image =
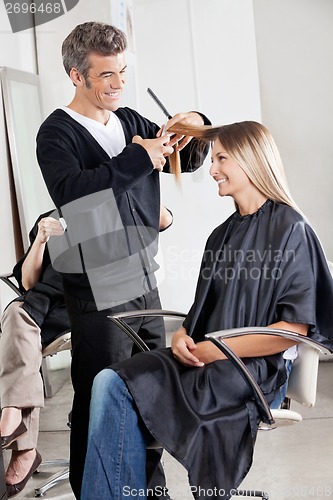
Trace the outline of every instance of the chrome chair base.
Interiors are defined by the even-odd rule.
[[[60,483],[69,479],[69,460],[59,459],[58,460],[48,461],[43,462],[39,467],[39,470],[44,469],[55,467],[67,467],[54,474],[42,485],[36,488],[35,489],[35,497],[40,497],[44,496],[47,491],[55,486]]]

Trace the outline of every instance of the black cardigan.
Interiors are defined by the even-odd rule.
[[[112,188],[121,218],[124,227],[139,226],[151,228],[157,233],[159,229],[160,195],[159,173],[154,169],[148,154],[142,146],[131,143],[133,135],[139,135],[145,138],[155,138],[159,127],[130,108],[120,108],[115,113],[121,122],[125,134],[126,146],[120,154],[110,159],[108,155],[88,131],[64,111],[59,109],[53,112],[42,124],[37,136],[37,155],[40,167],[49,192],[58,209],[72,201],[100,191]],[[64,274],[64,287],[71,295],[88,300],[94,300],[86,274]],[[192,172],[201,166],[208,150],[196,147],[196,143],[192,141],[181,153],[183,171]],[[168,173],[168,163],[164,169]],[[205,123],[210,122],[203,116]]]

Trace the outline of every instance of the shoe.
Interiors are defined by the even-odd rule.
[[[37,470],[42,461],[42,457],[36,449],[36,456],[32,465],[29,471],[25,477],[21,482],[14,484],[7,484],[6,482],[7,496],[9,498],[11,498],[18,494],[23,490],[26,485],[28,481]]]
[[[26,432],[27,432],[27,429],[23,421],[24,420],[22,420],[18,427],[15,429],[13,433],[7,436],[1,436],[1,441],[2,449],[5,449],[9,447],[15,440]]]

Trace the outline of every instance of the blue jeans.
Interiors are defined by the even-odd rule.
[[[103,369],[95,378],[92,393],[88,443],[81,494],[81,500],[97,499],[102,500],[127,500],[133,498],[137,498],[141,500],[146,498],[146,445],[148,438],[148,433],[141,421],[132,398],[123,380],[112,369]]]
[[[285,383],[279,389],[273,401],[270,406],[271,409],[279,409],[284,400],[286,396],[287,389],[289,378],[290,373],[292,368],[292,362],[290,359],[286,359],[288,360],[285,360],[285,366],[287,378]]]

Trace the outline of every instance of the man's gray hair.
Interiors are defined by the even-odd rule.
[[[86,22],[75,27],[69,35],[67,36],[62,45],[62,54],[64,67],[68,75],[69,75],[72,68],[76,68],[83,76],[86,80],[90,67],[88,57],[91,53],[107,56],[114,55],[124,52],[127,46],[126,36],[123,32],[114,26],[99,22]]]

